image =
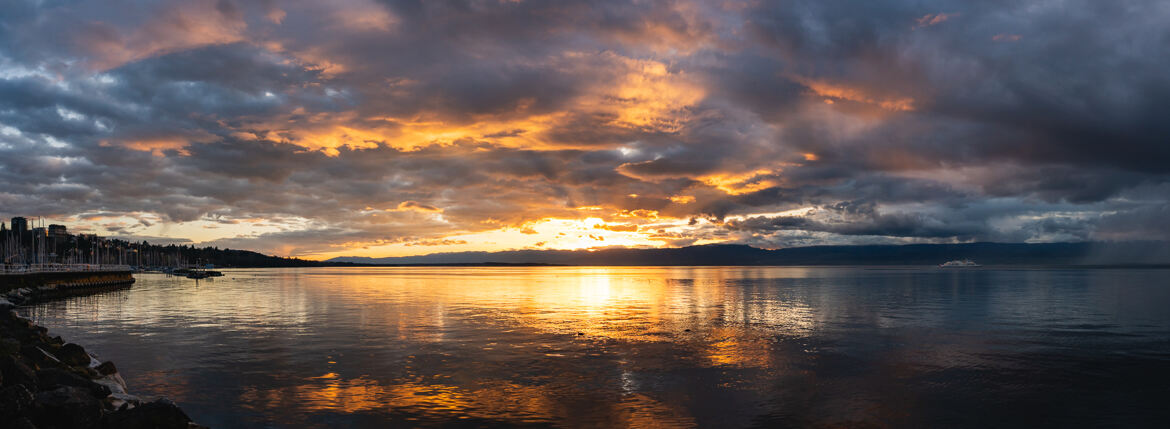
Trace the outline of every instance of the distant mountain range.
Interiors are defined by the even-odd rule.
[[[712,245],[646,249],[616,248],[597,250],[524,250],[493,252],[469,252],[439,253],[416,256],[378,258],[360,257],[336,257],[323,262],[377,265],[467,265],[520,264],[651,266],[748,265],[934,265],[950,260],[968,258],[985,265],[1170,265],[1170,242],[1078,242],[1074,243],[989,243],[823,246],[798,247],[769,250],[743,245]]]

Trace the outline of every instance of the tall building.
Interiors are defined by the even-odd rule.
[[[20,235],[26,234],[29,230],[28,225],[28,219],[21,217],[13,217],[11,220],[11,228],[14,233]]]
[[[53,238],[62,238],[67,236],[67,227],[63,225],[57,224],[49,224],[48,227],[48,235]]]

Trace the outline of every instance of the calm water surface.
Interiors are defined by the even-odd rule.
[[[201,282],[157,274],[140,275],[133,289],[61,301],[21,310],[52,331],[116,363],[134,394],[174,398],[198,422],[215,427],[552,426],[564,427],[990,427],[1168,427],[1170,418],[1170,271],[1164,270],[767,268],[745,267],[662,268],[343,268],[227,270],[224,277]]]

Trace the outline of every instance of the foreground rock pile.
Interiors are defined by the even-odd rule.
[[[79,345],[64,342],[60,337],[49,337],[47,330],[18,315],[9,301],[0,298],[0,428],[74,428],[78,429],[95,428],[175,428],[180,429],[199,428],[173,402],[163,399],[145,403],[126,392],[125,384],[112,362],[99,363]]]

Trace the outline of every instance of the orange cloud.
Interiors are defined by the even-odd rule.
[[[1023,36],[1016,34],[998,34],[994,36],[993,35],[992,40],[998,42],[1012,42],[1019,41]]]
[[[332,13],[337,26],[352,30],[371,31],[388,31],[398,23],[397,17],[391,15],[385,7],[369,0],[352,0],[345,3],[343,7],[334,8]]]
[[[655,219],[659,217],[659,212],[655,210],[638,209],[634,210],[624,210],[617,214],[621,217],[631,217],[638,218]]]
[[[429,240],[421,240],[404,243],[404,246],[442,246],[461,245],[468,244],[467,240],[451,239],[431,239]]]
[[[765,189],[779,185],[779,171],[767,169],[759,169],[754,171],[743,173],[724,173],[709,175],[700,179],[709,185],[718,189],[729,195],[738,195]]]
[[[834,104],[832,100],[845,100],[877,106],[885,110],[894,111],[913,111],[915,100],[910,97],[885,97],[873,94],[865,88],[800,77],[793,77],[797,82],[805,86],[819,97],[825,98],[826,104]]]
[[[634,232],[638,231],[638,226],[631,224],[605,224],[603,223],[601,224],[594,225],[594,228],[617,232]]]
[[[187,141],[174,139],[160,139],[156,140],[140,140],[115,143],[118,145],[135,150],[151,152],[153,155],[161,157],[164,156],[164,151],[169,150],[178,150],[182,153],[187,145]],[[113,143],[106,142],[102,142],[102,146],[109,146]]]
[[[916,20],[917,24],[915,28],[927,27],[936,25],[945,22],[951,18],[959,16],[959,13],[940,13],[936,14],[927,14],[921,17]]]
[[[404,201],[397,206],[396,211],[410,211],[427,212],[442,213],[444,209],[430,205],[424,204],[414,201]]]
[[[170,5],[154,16],[144,25],[128,32],[125,27],[116,26],[102,22],[91,22],[80,32],[75,34],[75,43],[91,54],[91,65],[98,70],[107,70],[129,62],[167,53],[209,45],[229,43],[245,40],[246,23],[240,13],[227,13],[219,8],[215,0],[192,0]]]
[[[586,58],[593,53],[570,53],[567,59],[576,60],[601,61],[608,69],[600,71],[613,75],[615,79],[600,82],[599,86],[578,100],[573,110],[603,114],[612,118],[608,125],[649,132],[673,133],[680,131],[690,118],[690,108],[703,99],[707,93],[702,85],[683,72],[671,69],[666,62],[630,58],[611,53],[602,54],[599,58]]]

